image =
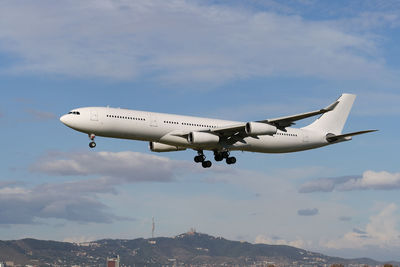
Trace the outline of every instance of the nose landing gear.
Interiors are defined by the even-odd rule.
[[[91,141],[89,144],[89,147],[92,148],[96,147],[96,143],[94,142],[95,136],[94,134],[89,134],[89,137]]]

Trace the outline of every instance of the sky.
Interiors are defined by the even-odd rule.
[[[400,2],[357,0],[352,1],[270,0],[224,1],[164,0],[130,1],[119,0],[15,1],[4,0],[0,9],[0,142],[1,146],[0,177],[0,240],[27,238],[82,242],[106,238],[151,238],[152,218],[155,217],[155,235],[172,237],[194,228],[200,232],[229,239],[271,244],[285,244],[340,257],[369,257],[379,260],[400,260],[400,173],[398,155],[399,146],[400,84]],[[234,166],[216,162],[207,170],[192,161],[196,151],[151,153],[146,142],[96,137],[97,147],[91,151],[88,137],[64,126],[58,118],[75,107],[107,106],[244,121],[260,120],[310,111],[327,106],[339,97],[341,93],[354,93],[358,95],[344,130],[348,132],[370,129],[380,129],[374,133],[354,137],[352,141],[313,150],[288,154],[231,153],[239,160]],[[295,126],[302,127],[313,121],[308,118]]]

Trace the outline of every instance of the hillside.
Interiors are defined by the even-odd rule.
[[[199,266],[205,264],[209,266],[230,266],[234,265],[241,266],[249,266],[255,264],[274,264],[278,266],[294,266],[307,265],[322,266],[340,263],[346,266],[353,264],[366,264],[372,266],[383,264],[370,259],[355,259],[351,260],[331,257],[288,246],[259,244],[235,241],[230,241],[220,237],[216,237],[192,232],[183,234],[170,238],[162,237],[150,239],[116,240],[107,239],[81,244],[62,242],[27,239],[12,241],[0,241],[0,261],[12,261],[16,264],[22,265],[53,266],[70,266],[74,265],[87,266],[97,266],[105,264],[106,258],[115,255],[119,255],[121,260],[121,266],[158,266],[163,265],[167,266],[189,264],[193,266]]]

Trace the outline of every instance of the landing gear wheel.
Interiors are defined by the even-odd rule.
[[[236,163],[236,158],[234,157],[230,157],[226,158],[226,163],[228,164],[232,164]]]
[[[96,143],[94,142],[95,136],[95,134],[90,134],[88,135],[91,141],[89,144],[89,147],[92,148],[96,147]]]
[[[194,157],[194,161],[197,163],[202,162],[204,162],[205,158],[205,156],[203,155],[198,155]]]
[[[208,161],[204,161],[203,160],[202,165],[203,168],[207,168],[211,167],[212,164],[211,161],[207,160]]]
[[[220,153],[217,154],[216,153],[214,157],[215,161],[222,161],[223,159],[223,155]]]

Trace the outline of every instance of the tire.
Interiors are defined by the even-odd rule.
[[[223,158],[222,154],[219,153],[214,156],[215,161],[222,161],[223,159]]]
[[[202,164],[203,169],[204,168],[208,168],[211,167],[212,164],[211,161],[203,161]]]
[[[194,161],[197,163],[202,162],[204,162],[205,157],[203,155],[199,155],[194,157]]]
[[[234,157],[229,157],[226,159],[226,163],[228,164],[232,164],[236,163],[236,158]]]

